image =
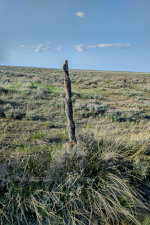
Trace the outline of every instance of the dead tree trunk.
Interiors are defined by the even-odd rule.
[[[71,101],[71,83],[68,70],[68,62],[67,59],[63,65],[64,75],[64,86],[66,95],[65,98],[65,110],[68,122],[68,127],[69,139],[70,143],[69,147],[71,147],[76,143],[75,130],[75,124],[73,118],[72,99]]]

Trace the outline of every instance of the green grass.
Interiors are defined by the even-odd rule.
[[[150,217],[147,217],[144,221],[142,225],[150,225]]]
[[[42,139],[46,137],[46,134],[39,132],[34,132],[36,133],[31,133],[29,138],[32,140],[41,139]]]
[[[68,150],[68,139],[67,122],[64,107],[64,94],[63,80],[64,76],[62,70],[19,67],[0,66],[1,83],[0,108],[0,178],[0,224],[6,225],[42,224],[40,225],[54,224],[58,225],[63,224],[94,224],[123,225],[136,224],[149,225],[150,203],[149,195],[150,159],[150,109],[149,105],[150,81],[150,74],[144,73],[93,71],[80,71],[70,70],[70,76],[72,83],[74,118],[76,127],[77,143],[72,149]]]
[[[64,92],[63,84],[62,87],[57,87],[50,85],[46,87],[48,91],[55,93],[60,93]]]

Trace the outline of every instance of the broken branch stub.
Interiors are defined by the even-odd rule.
[[[64,87],[66,96],[65,97],[65,110],[68,122],[67,128],[68,126],[69,139],[70,143],[69,147],[74,147],[72,146],[76,143],[75,130],[75,124],[73,118],[72,99],[71,101],[71,81],[69,76],[68,67],[68,63],[67,59],[63,65],[64,75]]]

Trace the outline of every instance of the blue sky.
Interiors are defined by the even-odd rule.
[[[150,0],[0,0],[0,25],[1,29],[0,38],[0,65],[28,66],[54,68],[61,68],[65,59],[68,59],[70,69],[115,70],[150,72]]]

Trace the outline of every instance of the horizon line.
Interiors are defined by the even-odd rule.
[[[76,69],[72,68],[70,69],[69,67],[69,70],[77,70],[81,71],[79,70],[84,71],[82,70],[87,71],[95,71],[99,72],[97,71],[104,72],[125,72],[140,73],[150,73],[150,71],[142,72],[144,71],[138,71],[124,70],[107,70],[93,69]],[[19,66],[15,65],[0,65],[0,67],[5,67],[3,66],[10,67],[19,67],[28,68],[32,68],[47,69],[53,69],[60,70],[63,68],[47,67],[33,66],[27,66],[19,65],[21,66],[17,65]]]

